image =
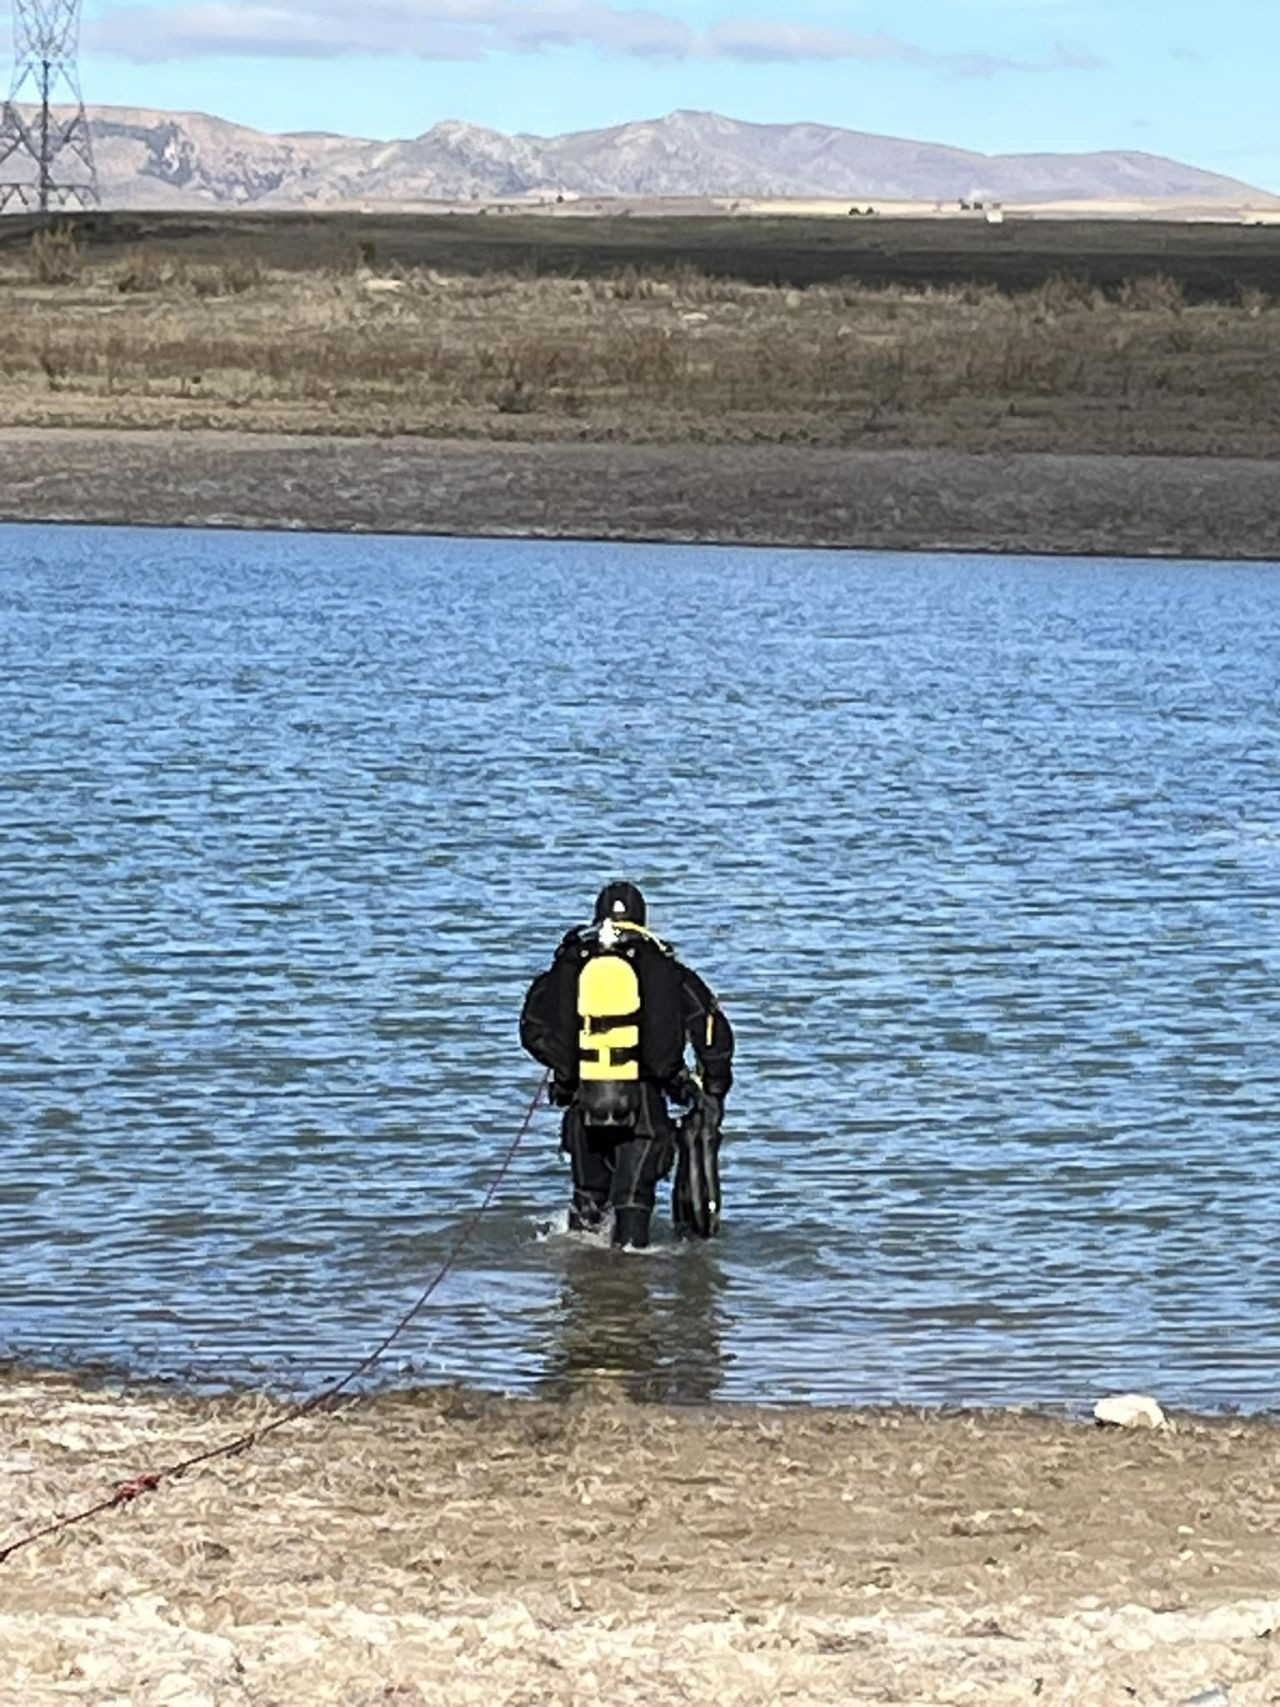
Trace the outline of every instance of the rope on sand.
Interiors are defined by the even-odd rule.
[[[147,1471],[118,1484],[95,1503],[69,1514],[59,1514],[38,1528],[0,1547],[0,1566],[21,1550],[108,1512],[124,1507],[202,1465],[246,1452],[275,1432],[317,1411],[333,1406],[349,1388],[371,1370],[416,1319],[453,1269],[496,1197],[530,1128],[549,1080],[549,1072],[539,1083],[522,1122],[477,1208],[465,1221],[435,1273],[412,1304],[373,1350],[338,1380],[324,1386],[265,1425],[155,1471]]]

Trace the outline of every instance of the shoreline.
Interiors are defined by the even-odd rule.
[[[898,552],[1270,562],[1280,560],[1280,465],[1266,459],[842,449],[781,445],[640,444],[301,436],[221,430],[33,428],[0,428],[0,522],[20,524],[130,526]]]
[[[220,1461],[8,1561],[0,1633],[11,1685],[25,1704],[127,1699],[137,1707],[218,1707],[261,1700],[471,1704],[522,1700],[667,1705],[714,1698],[741,1707],[785,1698],[815,1707],[856,1699],[911,1702],[1175,1703],[1216,1687],[1241,1704],[1268,1700],[1277,1656],[1275,1422],[1181,1420],[1171,1433],[1129,1433],[1012,1412],[902,1412],[639,1406],[596,1392],[565,1402],[502,1399],[455,1388],[379,1396],[302,1420],[239,1457]],[[280,1414],[254,1397],[199,1400],[105,1391],[63,1378],[0,1372],[0,1461],[12,1491],[1,1543],[132,1478]]]
[[[1101,1387],[1078,1399],[810,1399],[751,1396],[652,1396],[629,1385],[626,1372],[585,1373],[557,1387],[480,1385],[464,1375],[441,1372],[435,1380],[419,1372],[406,1382],[389,1379],[380,1386],[375,1366],[363,1387],[353,1387],[333,1408],[336,1413],[402,1404],[474,1406],[479,1409],[573,1409],[582,1405],[611,1404],[640,1413],[712,1417],[826,1418],[893,1423],[907,1419],[944,1428],[1011,1421],[1108,1434],[1126,1431],[1098,1424],[1094,1414],[1096,1402],[1121,1390]],[[270,1377],[221,1377],[137,1372],[106,1362],[35,1362],[20,1354],[0,1355],[0,1410],[12,1389],[34,1386],[80,1394],[88,1402],[156,1403],[211,1413],[248,1404],[283,1413],[312,1399],[345,1371],[338,1367],[294,1385],[271,1386]],[[1280,1449],[1280,1405],[1245,1410],[1228,1402],[1215,1409],[1169,1399],[1162,1389],[1132,1388],[1155,1397],[1170,1426],[1168,1432],[1241,1428],[1272,1432]],[[1143,1424],[1130,1430],[1141,1438]]]
[[[1116,1433],[1114,1426],[1100,1426],[1093,1415],[1097,1401],[1120,1390],[1100,1388],[1079,1400],[1002,1399],[980,1400],[775,1399],[751,1396],[651,1397],[628,1386],[625,1373],[586,1374],[557,1388],[486,1386],[446,1372],[434,1380],[417,1373],[411,1382],[378,1383],[374,1370],[367,1385],[345,1394],[332,1409],[337,1413],[404,1404],[517,1410],[543,1408],[551,1412],[596,1404],[615,1405],[635,1412],[694,1417],[832,1418],[869,1423],[911,1421],[944,1427],[1011,1421],[1108,1434]],[[284,1413],[325,1391],[343,1370],[335,1369],[294,1386],[273,1387],[264,1379],[136,1373],[110,1363],[34,1362],[19,1354],[0,1357],[0,1411],[14,1389],[34,1387],[81,1395],[88,1402],[152,1403],[214,1413],[248,1404]],[[1271,1432],[1280,1448],[1280,1405],[1246,1410],[1229,1404],[1209,1410],[1167,1399],[1162,1390],[1146,1389],[1155,1397],[1170,1424],[1169,1433],[1238,1428]],[[1137,1424],[1131,1432],[1141,1437],[1146,1428]]]

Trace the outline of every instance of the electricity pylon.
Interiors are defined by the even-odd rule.
[[[53,209],[98,206],[100,197],[89,128],[81,93],[77,63],[81,0],[14,0],[14,64],[9,96],[0,115],[0,215],[12,205],[46,214]]]

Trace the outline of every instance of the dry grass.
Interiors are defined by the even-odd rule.
[[[598,1395],[572,1404],[514,1403],[440,1392],[382,1399],[332,1417],[317,1417],[55,1542],[17,1555],[3,1568],[0,1697],[31,1707],[68,1701],[160,1707],[403,1703],[406,1707],[595,1702],[654,1707],[709,1701],[747,1707],[783,1700],[813,1707],[863,1701],[1107,1707],[1118,1701],[1181,1702],[1218,1685],[1241,1707],[1275,1699],[1275,1430],[1263,1424],[1188,1425],[1172,1436],[1121,1436],[1032,1417],[639,1408]],[[15,1527],[262,1419],[266,1409],[249,1401],[206,1403],[85,1391],[64,1381],[9,1377],[0,1390],[0,1466]]]
[[[31,237],[29,259],[29,275],[34,282],[47,285],[65,285],[78,281],[85,271],[86,263],[84,252],[70,227],[64,226],[38,231]]]
[[[372,273],[353,250],[351,267],[309,272],[272,271],[248,251],[195,262],[151,245],[123,254],[83,254],[72,237],[55,231],[0,263],[0,425],[176,426],[512,439],[896,445],[981,450],[1061,450],[1270,455],[1280,453],[1280,316],[1256,287],[1231,304],[1188,303],[1176,279],[1139,275],[1110,292],[1064,275],[1014,297],[985,286],[916,290],[823,284],[799,291],[712,278],[693,268],[623,270],[593,278],[449,275],[425,267]]]

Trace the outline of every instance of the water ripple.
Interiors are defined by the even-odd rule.
[[[1268,567],[1031,562],[11,528],[0,530],[0,992],[0,1353],[208,1382],[256,1380],[289,1387],[352,1361],[411,1297],[486,1184],[534,1076],[514,1046],[523,985],[602,880],[624,871],[651,889],[657,922],[715,979],[742,1035],[726,1171],[730,1221],[722,1245],[633,1261],[537,1228],[560,1210],[566,1186],[546,1116],[459,1272],[398,1355],[391,1374],[560,1393],[589,1376],[649,1397],[1080,1403],[1101,1386],[1140,1386],[1203,1408],[1272,1406],[1280,1327],[1274,1127],[1280,998],[1279,578]]]

